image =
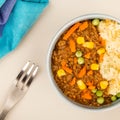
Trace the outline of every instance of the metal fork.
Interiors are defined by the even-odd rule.
[[[32,63],[29,61],[28,61],[20,72],[16,78],[16,79],[11,86],[9,91],[8,94],[7,98],[4,104],[0,114],[0,120],[4,120],[9,111],[21,100],[26,93],[33,80],[36,75],[38,71],[38,66],[33,63]]]

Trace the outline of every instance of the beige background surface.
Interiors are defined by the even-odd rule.
[[[31,60],[40,65],[40,69],[39,73],[29,90],[25,97],[22,100],[9,114],[6,119],[7,120],[72,120],[76,119],[85,120],[119,120],[120,118],[119,116],[120,112],[120,107],[113,110],[101,112],[92,112],[84,111],[75,107],[69,103],[63,100],[57,93],[51,84],[50,80],[47,73],[46,66],[46,57],[50,42],[58,29],[71,19],[84,14],[91,13],[104,13],[120,18],[120,1],[118,0],[50,0],[50,4],[49,5],[45,10],[36,23],[25,37],[17,49],[5,57],[0,61],[0,108],[2,105],[4,100],[7,93],[7,91],[12,82],[24,64],[27,60]]]

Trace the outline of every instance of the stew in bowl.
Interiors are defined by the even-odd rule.
[[[73,20],[64,26],[58,33],[52,42],[49,52],[49,57],[48,59],[50,76],[52,76],[52,79],[61,93],[69,100],[78,105],[88,108],[103,108],[113,106],[119,102],[120,94],[120,57],[120,25],[118,20],[110,16],[102,15],[84,15],[86,16],[79,17]]]

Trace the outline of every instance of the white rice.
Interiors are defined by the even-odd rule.
[[[109,20],[103,20],[105,21],[101,21],[98,28],[100,33],[100,36],[104,39],[106,40],[106,52],[104,56],[103,61],[100,65],[100,73],[102,74],[103,78],[107,79],[109,82],[110,83],[109,88],[109,94],[115,95],[116,94],[119,92],[120,92],[120,73],[119,75],[120,71],[120,24],[117,23],[117,22]]]

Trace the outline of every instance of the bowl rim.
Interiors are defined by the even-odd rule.
[[[63,94],[59,87],[57,85],[54,79],[51,68],[51,58],[53,50],[58,39],[62,34],[66,30],[71,26],[77,22],[82,21],[88,19],[92,19],[96,18],[103,19],[110,19],[115,21],[119,23],[120,23],[120,19],[117,18],[107,14],[96,13],[92,13],[90,14],[86,14],[79,16],[75,18],[74,18],[63,25],[56,33],[53,37],[53,39],[51,40],[48,50],[47,57],[46,61],[47,59],[47,72],[50,79],[50,81],[53,87],[59,96],[65,100],[65,102],[70,103],[72,105],[76,106],[76,108],[89,111],[106,111],[111,110],[115,108],[118,108],[120,104],[119,105],[120,101],[120,100],[116,100],[118,101],[112,103],[111,105],[107,105],[103,107],[102,106],[97,108],[98,107],[92,107],[90,108],[85,105],[79,104],[78,104],[75,102],[71,100]]]

